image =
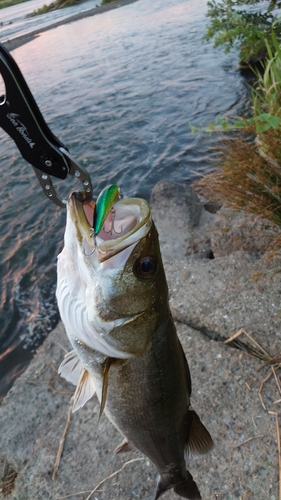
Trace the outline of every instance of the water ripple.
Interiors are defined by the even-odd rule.
[[[217,138],[199,133],[192,136],[190,124],[200,127],[214,121],[216,117],[241,113],[247,105],[247,91],[236,67],[237,61],[235,51],[226,56],[212,48],[211,44],[201,44],[206,22],[205,15],[206,9],[205,0],[140,0],[133,4],[56,28],[44,33],[33,41],[13,51],[13,55],[20,66],[51,129],[69,148],[74,157],[86,167],[92,176],[95,197],[106,184],[119,183],[125,196],[142,196],[148,199],[154,184],[164,178],[171,181],[188,182],[195,176],[194,172],[206,172],[210,169]],[[31,167],[24,162],[11,140],[0,129],[0,159],[2,198],[0,209],[0,236],[1,240],[0,269],[1,278],[0,365],[1,393],[5,391],[30,358],[31,352],[59,319],[54,294],[56,275],[56,257],[62,247],[65,221],[65,213],[47,200],[41,191]],[[69,191],[74,188],[73,180],[63,188]]]

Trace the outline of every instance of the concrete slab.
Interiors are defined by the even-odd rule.
[[[52,480],[55,458],[67,417],[70,399],[69,388],[56,375],[55,369],[65,354],[62,347],[68,347],[61,323],[49,336],[36,358],[30,365],[21,379],[17,380],[14,386],[2,403],[0,420],[1,436],[1,461],[2,469],[9,464],[10,469],[19,472],[12,493],[1,497],[15,500],[44,499],[61,500],[65,498],[84,500],[99,482],[120,468],[127,460],[140,459],[125,467],[118,475],[108,480],[91,497],[100,500],[130,500],[134,498],[153,500],[154,496],[156,475],[154,467],[145,457],[137,453],[120,456],[113,455],[113,450],[121,441],[119,434],[104,416],[97,425],[99,406],[95,398],[82,409],[72,415],[56,480]],[[278,499],[278,455],[274,415],[269,415],[268,410],[277,408],[273,402],[280,397],[275,382],[269,381],[263,393],[266,409],[264,410],[258,396],[259,385],[270,368],[262,368],[262,362],[248,355],[211,340],[186,326],[178,324],[178,332],[189,362],[193,381],[192,403],[214,438],[215,448],[207,457],[190,458],[189,467],[200,488],[203,500]],[[167,500],[180,498],[171,491],[163,497]]]
[[[190,458],[188,467],[196,480],[204,500],[279,500],[278,453],[275,413],[280,409],[280,393],[277,385],[279,364],[275,364],[276,378],[270,365],[251,355],[225,345],[222,341],[243,327],[271,354],[280,354],[281,316],[280,311],[281,273],[278,259],[268,261],[262,252],[233,251],[228,255],[212,259],[197,258],[205,254],[184,255],[178,243],[182,226],[175,227],[172,217],[166,217],[164,236],[159,223],[160,240],[167,239],[162,249],[170,293],[170,299],[174,318],[178,320],[177,329],[189,362],[193,384],[192,404],[211,433],[216,446],[209,456]],[[95,500],[111,500],[154,499],[156,476],[154,466],[139,453],[115,456],[112,452],[122,439],[104,415],[98,425],[99,404],[95,398],[71,417],[56,480],[52,480],[56,455],[66,422],[73,388],[57,376],[57,369],[66,351],[70,349],[61,323],[47,339],[22,377],[18,379],[0,406],[0,478],[0,499],[17,500],[31,500],[44,499],[61,500],[65,498],[86,500],[91,492],[101,481],[124,466],[120,472],[104,482],[90,497]],[[170,185],[169,209],[181,217],[181,210],[185,211],[187,231],[202,231],[201,220],[208,232],[215,218],[202,217],[202,207],[196,222],[186,214],[188,203],[174,201],[172,193],[179,193]],[[162,499],[173,500],[180,498],[170,490]],[[262,392],[263,404],[259,396],[259,387],[268,376]],[[169,223],[173,225],[174,238],[169,240]],[[153,213],[157,215],[157,204],[165,201],[160,199],[153,205]]]

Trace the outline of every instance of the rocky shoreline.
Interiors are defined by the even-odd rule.
[[[33,31],[24,35],[18,36],[10,40],[7,40],[3,42],[6,47],[9,51],[13,50],[31,41],[42,33],[51,29],[83,19],[83,18],[93,16],[99,14],[136,2],[138,0],[117,0],[113,2],[102,6],[98,6],[85,11],[80,12],[61,20],[53,22],[50,25],[36,29]]]
[[[151,196],[152,214],[159,232],[162,254],[170,292],[170,304],[180,338],[190,364],[193,386],[192,403],[213,436],[215,447],[209,456],[190,459],[189,467],[205,500],[252,500],[275,500],[279,499],[278,451],[275,414],[280,407],[280,395],[275,378],[279,373],[260,357],[272,358],[280,353],[281,324],[281,259],[270,248],[281,231],[269,223],[243,213],[234,212],[220,203],[214,204],[188,186],[163,181],[156,185]],[[129,463],[115,476],[106,480],[92,495],[92,499],[111,500],[154,499],[155,470],[148,460],[139,454],[133,453],[126,456],[114,456],[112,452],[120,441],[120,436],[104,416],[97,426],[99,404],[95,398],[71,417],[56,478],[52,480],[56,455],[67,419],[73,387],[65,384],[57,375],[57,368],[66,353],[70,348],[61,323],[49,336],[23,375],[16,382],[0,406],[1,445],[0,450],[0,498],[18,500],[49,498],[55,500],[66,498],[85,500],[98,483],[122,467],[126,461],[138,459]],[[249,336],[242,332],[232,344],[240,349],[232,348],[223,342],[243,328]],[[172,500],[178,498],[171,490],[163,498]]]

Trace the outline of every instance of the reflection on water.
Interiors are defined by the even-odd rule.
[[[191,135],[189,123],[199,127],[210,123],[218,116],[243,113],[246,100],[246,91],[236,67],[234,54],[226,56],[213,50],[211,44],[202,44],[205,22],[205,0],[140,0],[133,4],[51,30],[13,52],[51,129],[69,148],[74,157],[87,167],[92,179],[95,197],[105,185],[113,183],[120,185],[125,196],[140,196],[148,199],[153,185],[161,179],[188,183],[198,173],[207,172],[210,168],[217,137],[200,134]],[[1,245],[0,268],[1,279],[0,360],[1,393],[5,391],[13,377],[19,373],[43,337],[52,329],[58,318],[54,295],[56,275],[56,257],[62,247],[66,213],[47,200],[43,194],[32,169],[20,156],[10,138],[0,129],[0,158],[2,201],[0,208],[0,229]],[[73,178],[64,189],[74,189]]]
[[[55,22],[57,22],[67,18],[75,14],[89,10],[94,8],[100,4],[102,0],[84,0],[80,3],[67,7],[49,12],[43,15],[32,17],[26,17],[31,13],[45,5],[51,4],[53,0],[29,0],[16,5],[6,8],[0,10],[1,14],[0,35],[0,41],[4,42],[13,38],[24,35],[43,28]]]

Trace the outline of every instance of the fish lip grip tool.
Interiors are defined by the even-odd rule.
[[[89,203],[92,199],[92,187],[90,177],[86,170],[77,164],[68,151],[66,147],[51,131],[45,121],[31,92],[17,64],[4,45],[0,43],[0,72],[6,88],[6,94],[0,97],[0,125],[14,141],[24,159],[31,164],[34,169],[40,184],[46,196],[60,207],[66,207],[67,200],[62,200],[57,196],[51,180],[51,176],[65,180],[67,175],[72,175],[81,181],[83,188],[84,203]]]

